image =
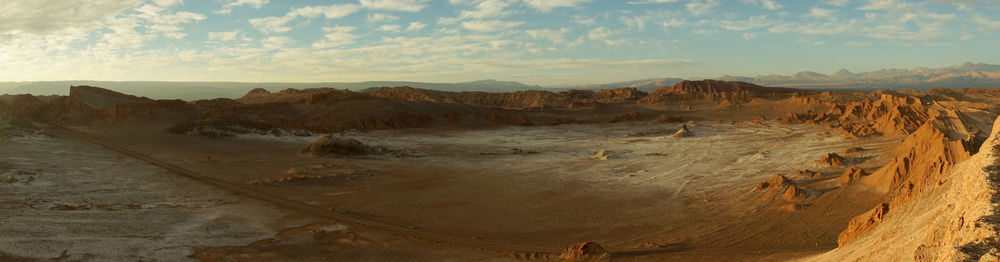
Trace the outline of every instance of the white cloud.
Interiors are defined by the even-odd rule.
[[[225,42],[228,41],[232,41],[237,39],[241,31],[242,30],[233,30],[235,31],[215,32],[209,32],[207,36],[209,40],[213,40]]]
[[[371,23],[388,22],[395,21],[399,19],[397,16],[380,13],[373,13],[375,14],[370,14],[367,18],[367,22]]]
[[[578,15],[574,15],[572,20],[576,23],[582,25],[588,26],[593,25],[596,23],[596,19],[592,17],[587,17]]]
[[[406,31],[419,31],[426,27],[426,24],[425,24],[421,22],[412,22],[407,26]]]
[[[848,4],[849,2],[849,0],[827,0],[827,4],[835,6],[844,6]]]
[[[524,30],[525,34],[534,39],[547,39],[553,43],[558,44],[566,42],[566,36],[570,29],[563,27],[557,30],[547,29],[540,29]]]
[[[835,22],[831,22],[827,23],[817,23],[800,25],[794,28],[793,32],[806,35],[838,35],[848,33],[850,33],[851,24],[847,24]]]
[[[510,7],[510,2],[505,0],[485,0],[476,5],[476,8],[472,10],[462,10],[459,17],[463,19],[467,18],[472,19],[481,19],[488,18],[503,17],[511,14],[512,12],[506,8]]]
[[[370,9],[377,9],[393,11],[397,11],[416,12],[421,10],[426,7],[427,0],[360,0],[360,4],[364,7]]]
[[[183,0],[153,0],[154,4],[155,4],[162,7],[170,7],[183,4]]]
[[[322,15],[329,19],[338,19],[354,13],[360,9],[359,6],[351,4],[342,4],[340,5],[318,6],[310,6],[296,9],[285,15],[294,17],[299,16],[309,18],[318,17],[316,16]]]
[[[860,42],[854,41],[850,41],[846,43],[846,45],[854,47],[863,47],[870,46],[873,44],[869,42]]]
[[[671,3],[675,3],[679,1],[680,0],[643,0],[639,1],[629,1],[625,3],[635,5],[646,4],[654,4]]]
[[[992,20],[984,16],[978,15],[974,17],[974,21],[979,24],[987,28],[993,29],[996,30],[1000,30],[1000,21],[998,21]]]
[[[661,26],[665,29],[668,29],[672,27],[678,27],[683,26],[688,23],[685,19],[681,18],[672,18],[669,20],[663,20],[665,21],[661,22]]]
[[[696,16],[706,15],[712,12],[715,7],[719,5],[717,0],[690,0],[692,1],[684,5],[690,13]]]
[[[606,28],[602,27],[598,27],[589,31],[587,35],[588,38],[593,41],[599,41],[604,40],[611,36],[614,32]]]
[[[893,10],[902,9],[906,7],[906,3],[895,2],[897,0],[869,0],[867,4],[858,9],[861,10],[867,10],[871,11],[878,10],[886,11]]]
[[[282,36],[271,36],[266,38],[261,41],[261,45],[266,49],[281,49],[286,47],[290,43],[294,42],[291,38]]]
[[[814,7],[812,8],[811,8],[809,13],[803,16],[821,18],[834,18],[834,15],[835,11],[831,9],[820,8],[818,7]]]
[[[269,2],[271,0],[231,0],[233,1],[223,4],[221,9],[213,12],[213,13],[218,14],[230,14],[234,8],[242,6],[247,5],[255,9],[259,9]]]
[[[295,9],[281,17],[267,17],[250,19],[249,22],[255,29],[264,33],[280,33],[292,30],[287,24],[298,17],[313,18],[322,15],[328,19],[336,19],[344,17],[357,12],[361,7],[353,4],[336,4],[327,6],[311,6]]]
[[[83,1],[43,0],[2,0],[0,4],[0,43],[27,35],[45,35],[58,34],[70,31],[89,31],[102,26],[102,21],[117,15],[136,6],[135,2],[131,0],[105,0]]]
[[[249,23],[256,29],[264,33],[277,33],[286,32],[292,29],[286,25],[294,18],[287,16],[281,17],[269,17],[249,19]]]
[[[573,7],[577,6],[582,3],[589,2],[591,0],[523,0],[524,4],[532,8],[542,12],[548,12],[556,8],[565,7]]]
[[[725,20],[713,22],[720,27],[727,30],[732,31],[744,31],[759,28],[766,27],[772,25],[772,22],[768,20],[766,16],[763,15],[759,16],[755,16],[751,17],[747,20]]]
[[[140,25],[140,19],[133,17],[123,17],[121,18],[110,19],[106,26],[111,32],[102,35],[98,47],[104,49],[112,49],[135,48],[140,47],[144,42],[153,36],[141,34],[134,29]]]
[[[639,31],[644,31],[647,20],[646,17],[638,16],[633,17],[631,16],[623,16],[622,15],[621,20],[626,26],[630,30],[634,28],[638,30]]]
[[[183,38],[187,34],[180,32],[184,29],[180,25],[207,19],[204,15],[190,12],[177,12],[172,14],[168,13],[164,14],[156,13],[147,13],[136,15],[150,23],[146,26],[150,31],[159,33],[165,37],[177,39]]]
[[[507,9],[511,5],[511,0],[480,0],[475,6],[475,9],[463,9],[457,17],[443,17],[438,19],[438,23],[447,25],[466,20],[480,20],[505,17],[513,13],[512,11]]]
[[[336,26],[334,27],[325,27],[322,29],[326,32],[325,39],[318,41],[312,44],[312,48],[322,49],[335,48],[354,43],[358,36],[351,33],[357,28],[349,26]]]
[[[401,26],[400,25],[390,24],[386,24],[388,25],[383,25],[376,29],[379,31],[390,32],[397,32],[400,30]]]
[[[772,0],[739,0],[745,3],[761,7],[768,10],[777,10],[783,8],[783,6],[777,3]]]
[[[519,22],[496,20],[475,20],[473,21],[466,21],[461,23],[462,27],[468,30],[484,32],[502,31],[514,28],[519,26],[523,24],[523,22]]]

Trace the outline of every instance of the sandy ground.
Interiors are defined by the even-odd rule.
[[[365,142],[403,148],[425,156],[400,158],[385,156],[339,158],[312,158],[298,152],[315,138],[261,138],[211,139],[167,134],[155,129],[129,136],[115,130],[93,132],[96,137],[180,166],[207,175],[290,199],[378,222],[458,237],[559,249],[581,241],[596,241],[611,249],[654,247],[677,247],[668,258],[697,260],[721,255],[758,254],[765,258],[774,253],[804,255],[835,248],[836,236],[849,218],[870,208],[877,200],[876,193],[852,187],[808,199],[810,207],[791,213],[772,210],[769,198],[750,191],[757,183],[778,174],[794,174],[797,170],[810,169],[829,174],[840,173],[844,167],[824,167],[817,163],[825,154],[858,146],[869,149],[857,155],[861,166],[870,169],[885,163],[879,156],[899,138],[852,140],[823,128],[809,125],[695,123],[689,127],[697,136],[688,138],[669,137],[680,125],[637,122],[600,125],[566,125],[550,127],[515,127],[479,130],[417,129],[344,134]],[[305,182],[281,182],[247,185],[251,182],[277,180],[288,175],[287,170],[328,163],[367,174],[353,179]],[[615,152],[620,157],[597,161],[589,156],[600,148]],[[511,148],[517,148],[537,154],[511,154]]]
[[[67,257],[71,260],[102,261],[187,261],[194,247],[208,245],[243,245],[272,235],[285,226],[314,222],[310,218],[284,212],[268,205],[246,200],[167,173],[159,169],[91,145],[55,138],[35,136],[0,140],[0,161],[12,164],[14,169],[0,170],[1,175],[18,179],[0,184],[0,252],[16,256],[40,258]]]
[[[433,244],[372,232],[358,232],[355,228],[264,203],[189,179],[93,144],[50,136],[37,135],[0,139],[0,261],[31,261],[55,259],[62,261],[410,261],[439,261],[444,258],[460,261],[495,261],[516,260],[514,255],[467,249],[441,249]]]

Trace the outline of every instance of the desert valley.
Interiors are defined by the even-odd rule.
[[[932,89],[924,91],[825,92],[711,80],[685,81],[647,93],[633,88],[561,91],[453,92],[403,87],[372,88],[357,92],[333,88],[270,90],[256,89],[237,99],[156,100],[89,86],[72,86],[67,96],[4,95],[0,101],[4,125],[2,163],[4,259],[135,260],[193,258],[206,261],[436,260],[715,260],[902,260],[977,259],[997,256],[994,214],[997,105],[1000,89]]]
[[[1000,261],[1000,51],[1000,4],[988,0],[93,0],[1,0],[0,5],[0,262],[199,261],[203,262],[352,261]]]

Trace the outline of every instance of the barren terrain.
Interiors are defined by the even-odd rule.
[[[490,93],[433,91],[402,87],[356,92],[332,89],[286,90],[274,93],[259,88],[236,100],[169,101],[141,98],[94,87],[72,87],[69,96],[41,99],[29,96],[4,96],[0,167],[4,199],[0,258],[27,260],[67,257],[80,260],[193,259],[206,261],[445,260],[577,260],[700,260],[873,259],[874,242],[899,236],[891,232],[908,221],[936,214],[989,214],[982,207],[991,191],[972,186],[983,178],[973,171],[990,161],[978,147],[992,144],[995,94],[991,89],[892,93],[819,93],[708,80],[683,82],[648,94],[630,88],[592,91]],[[952,235],[952,231],[930,230],[923,242],[898,240],[896,258],[934,258],[934,250],[964,250],[949,257],[993,255],[984,233]],[[942,211],[935,208],[957,202],[955,196],[969,198],[972,204]],[[965,188],[981,193],[974,197],[959,193]]]

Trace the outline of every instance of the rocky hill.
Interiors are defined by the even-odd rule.
[[[587,90],[573,90],[557,92],[533,90],[508,93],[462,92],[451,92],[411,88],[412,87],[386,88],[368,89],[364,93],[383,98],[415,102],[428,102],[458,104],[488,108],[517,109],[542,108],[569,108],[582,105],[607,104],[621,104],[632,103],[646,96],[645,92],[640,91],[635,88],[601,89],[595,91]]]
[[[941,132],[933,131],[940,127],[930,124],[922,127],[905,141],[899,148],[910,148],[920,153],[916,155],[905,153],[898,160],[928,163],[915,165],[933,168],[911,174],[920,174],[921,178],[905,177],[899,181],[903,186],[888,203],[883,203],[873,210],[856,218],[841,237],[841,246],[833,251],[810,259],[816,261],[994,261],[1000,259],[998,232],[1000,228],[997,191],[1000,185],[1000,118],[994,124],[988,139],[978,148],[970,150],[979,152],[970,156],[967,152],[958,152],[963,148],[947,140]],[[912,157],[925,154],[934,160],[917,160]],[[885,170],[898,170],[899,164],[890,164]]]
[[[680,99],[705,99],[713,101],[725,101],[734,102],[739,101],[746,102],[753,98],[762,97],[773,97],[790,95],[805,91],[789,88],[784,88],[766,87],[754,84],[739,82],[732,82],[713,80],[703,80],[699,81],[683,81],[672,86],[658,88],[642,101],[646,103],[655,103]]]

